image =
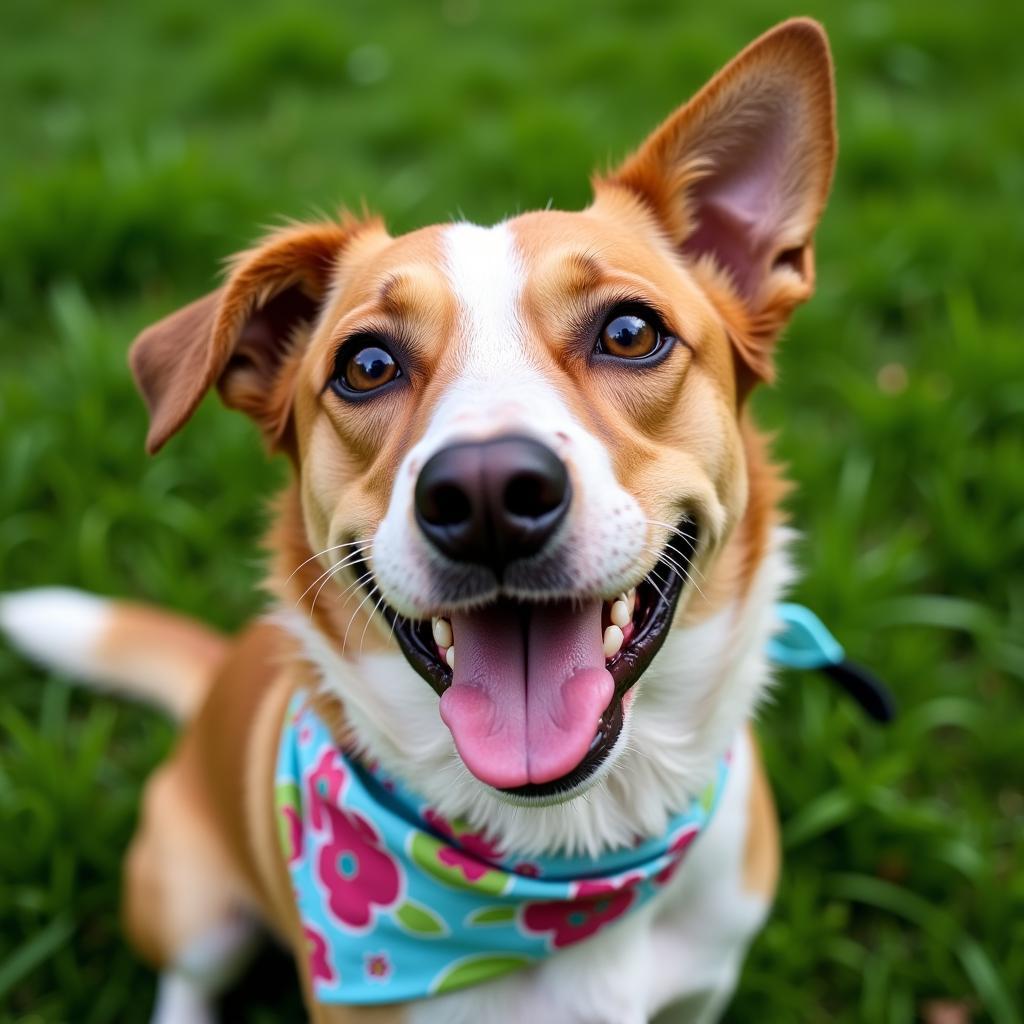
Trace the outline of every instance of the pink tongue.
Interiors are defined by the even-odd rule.
[[[440,699],[440,712],[468,769],[480,780],[499,789],[548,782],[569,773],[584,758],[595,735],[601,715],[611,699],[614,685],[603,655],[600,599],[580,606],[567,602],[531,608],[525,641],[518,607],[503,602],[480,611],[451,616],[456,654],[453,683]]]

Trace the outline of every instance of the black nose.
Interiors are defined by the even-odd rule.
[[[559,457],[543,444],[525,437],[507,436],[487,441],[456,443],[435,453],[422,468],[415,489],[415,514],[422,531],[435,547],[453,560],[488,566],[499,575],[508,563],[537,553],[565,517],[571,498],[571,487],[566,467]]]

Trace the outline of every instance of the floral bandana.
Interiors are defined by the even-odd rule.
[[[598,859],[574,856],[509,859],[484,836],[461,821],[445,819],[395,779],[339,749],[301,691],[295,695],[285,720],[276,769],[276,801],[278,824],[304,930],[314,995],[320,1003],[368,1004],[405,1001],[462,988],[515,971],[589,937],[651,899],[672,878],[699,832],[708,825],[726,781],[730,758],[726,754],[706,790],[670,822],[664,835],[604,854]],[[788,630],[773,639],[769,654],[778,663],[796,665],[822,643],[808,633],[806,622],[780,605],[779,613]]]
[[[709,820],[727,775],[727,758],[702,796],[672,820],[664,836],[600,857],[544,857],[523,861],[505,859],[494,845],[462,822],[446,820],[377,767],[371,769],[337,747],[325,725],[297,693],[287,715],[277,762],[276,791],[278,822],[306,939],[314,994],[320,1003],[372,1004],[409,1000],[466,987],[520,968],[590,936],[629,911],[644,904],[672,877],[693,840]]]

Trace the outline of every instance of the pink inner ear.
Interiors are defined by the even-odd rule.
[[[280,365],[288,353],[291,333],[301,323],[314,321],[319,310],[317,301],[305,294],[298,283],[286,288],[254,310],[241,330],[228,366],[232,368],[248,364],[267,376],[267,386],[271,385],[269,378]]]
[[[768,270],[786,215],[784,210],[787,168],[784,121],[774,109],[758,110],[762,123],[734,135],[725,146],[719,147],[715,159],[715,169],[695,185],[691,193],[696,228],[684,244],[684,251],[692,257],[711,253],[720,265],[731,273],[742,295],[750,299],[757,293]]]

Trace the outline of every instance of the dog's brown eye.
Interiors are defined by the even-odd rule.
[[[382,387],[401,375],[400,366],[380,339],[367,338],[363,344],[349,343],[339,354],[331,384],[335,391],[351,396],[364,394]]]
[[[394,379],[398,373],[398,367],[391,354],[384,349],[376,346],[369,346],[358,351],[350,357],[345,368],[345,383],[355,391],[368,391],[381,386]]]
[[[662,346],[663,338],[657,323],[637,312],[615,312],[606,322],[598,338],[597,351],[614,357],[626,359],[640,359],[652,355]]]

